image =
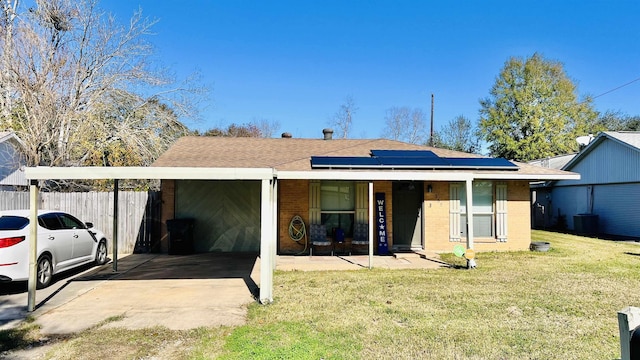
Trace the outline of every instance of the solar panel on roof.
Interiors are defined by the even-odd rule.
[[[381,166],[400,167],[437,167],[444,166],[448,165],[446,159],[437,157],[381,157],[377,158]]]
[[[437,155],[431,151],[427,150],[371,150],[371,156],[376,157],[391,157],[396,158],[405,157],[426,157],[430,158],[434,157],[437,158]]]
[[[452,167],[461,168],[494,169],[519,169],[516,165],[507,160],[503,158],[446,158],[446,159]]]
[[[439,157],[429,151],[424,151],[434,155],[418,156],[414,153],[410,153],[403,157],[405,151],[383,150],[375,150],[375,154],[383,154],[384,156],[361,157],[315,156],[311,156],[311,164],[312,168],[324,168],[329,169],[333,168],[352,169],[420,169],[424,170],[428,169],[457,170],[467,169],[486,170],[518,170],[518,166],[503,158],[449,158]]]
[[[343,168],[364,167],[368,168],[375,167],[379,166],[379,162],[376,158],[366,157],[348,157],[326,156],[311,156],[311,163],[312,167],[321,168]]]

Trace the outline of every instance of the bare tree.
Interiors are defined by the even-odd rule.
[[[266,120],[268,119],[255,119],[250,123],[259,129],[261,137],[265,138],[269,138],[273,137],[275,133],[279,130],[280,126],[279,122],[275,120]]]
[[[345,139],[349,137],[349,132],[350,132],[353,119],[353,115],[355,114],[358,109],[352,96],[347,96],[337,112],[332,116],[330,123],[335,129],[337,138]]]
[[[407,107],[392,107],[387,110],[385,117],[386,129],[383,135],[383,137],[399,141],[402,141],[415,144],[421,144],[425,142],[426,130],[426,121],[425,116],[422,110],[417,108],[413,110]]]
[[[440,132],[434,134],[433,142],[434,146],[453,150],[471,153],[479,153],[481,149],[480,146],[480,141],[477,130],[475,129],[470,120],[462,115],[460,115],[449,121],[446,125],[442,126]]]
[[[9,119],[12,107],[12,90],[9,85],[12,80],[12,75],[9,70],[10,68],[11,54],[13,54],[14,23],[17,15],[16,11],[19,1],[17,0],[0,0],[0,9],[2,12],[0,15],[0,37],[2,53],[0,53],[0,66],[2,67],[0,73],[0,115],[4,119]]]
[[[141,161],[141,157],[152,156],[169,145],[185,129],[177,119],[194,115],[194,104],[186,100],[185,93],[201,95],[204,89],[192,87],[189,79],[183,85],[175,85],[174,80],[151,70],[146,60],[153,54],[152,47],[145,40],[155,22],[143,17],[141,11],[136,11],[126,27],[119,25],[112,16],[101,11],[97,6],[97,0],[36,0],[34,6],[21,12],[17,0],[9,7],[9,0],[2,0],[2,18],[3,23],[10,20],[12,35],[3,34],[3,53],[0,88],[3,92],[1,128],[13,128],[26,145],[26,157],[29,165],[61,166],[95,164],[95,155],[117,146],[122,146],[122,153],[136,151],[133,157],[146,164],[154,158]]]
[[[237,125],[239,124],[232,123],[225,128],[219,127],[215,127],[205,131],[201,134],[196,131],[196,135],[204,136],[219,137],[250,137],[257,138],[264,137],[261,132],[260,128],[256,125],[251,123],[247,124]]]

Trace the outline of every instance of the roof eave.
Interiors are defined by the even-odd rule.
[[[506,174],[508,173],[500,174],[474,174],[474,179],[478,179],[511,180],[543,181],[564,180],[580,180],[580,174],[567,172],[567,174]]]
[[[556,174],[526,174],[510,172],[498,173],[486,173],[435,171],[391,171],[379,170],[375,171],[357,170],[345,171],[347,170],[321,170],[299,171],[281,171],[277,171],[277,178],[283,180],[350,180],[373,181],[396,180],[400,181],[404,180],[425,181],[463,181],[470,179],[503,180],[546,181],[553,180],[579,180],[581,175],[576,173]]]
[[[341,180],[364,181],[382,181],[386,180],[395,181],[410,181],[463,181],[473,178],[471,173],[459,172],[436,172],[414,171],[402,171],[378,170],[374,171],[360,170],[320,170],[298,171],[277,171],[278,180]]]
[[[69,179],[164,179],[187,180],[259,180],[272,179],[275,175],[275,171],[271,168],[215,168],[193,167],[29,167],[25,169],[25,177],[30,180]]]

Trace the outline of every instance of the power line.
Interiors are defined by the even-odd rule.
[[[607,91],[592,98],[592,99],[596,99],[597,98],[605,95],[620,89],[629,85],[635,82],[640,81],[640,78],[637,78],[635,79],[617,87]]]

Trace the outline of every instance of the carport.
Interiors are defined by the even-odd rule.
[[[30,234],[28,300],[28,311],[34,311],[36,302],[37,230],[37,219],[39,188],[39,181],[50,180],[114,180],[114,205],[118,203],[118,196],[119,180],[136,179],[163,180],[207,180],[211,181],[228,180],[260,181],[260,258],[261,262],[259,299],[260,303],[270,303],[273,299],[273,271],[275,267],[276,241],[277,184],[274,171],[270,168],[213,168],[161,167],[32,167],[24,169],[26,177],[30,182]],[[113,227],[114,238],[111,239],[113,248],[113,270],[117,271],[118,264],[117,233],[119,219],[118,214],[118,206],[113,206]]]

